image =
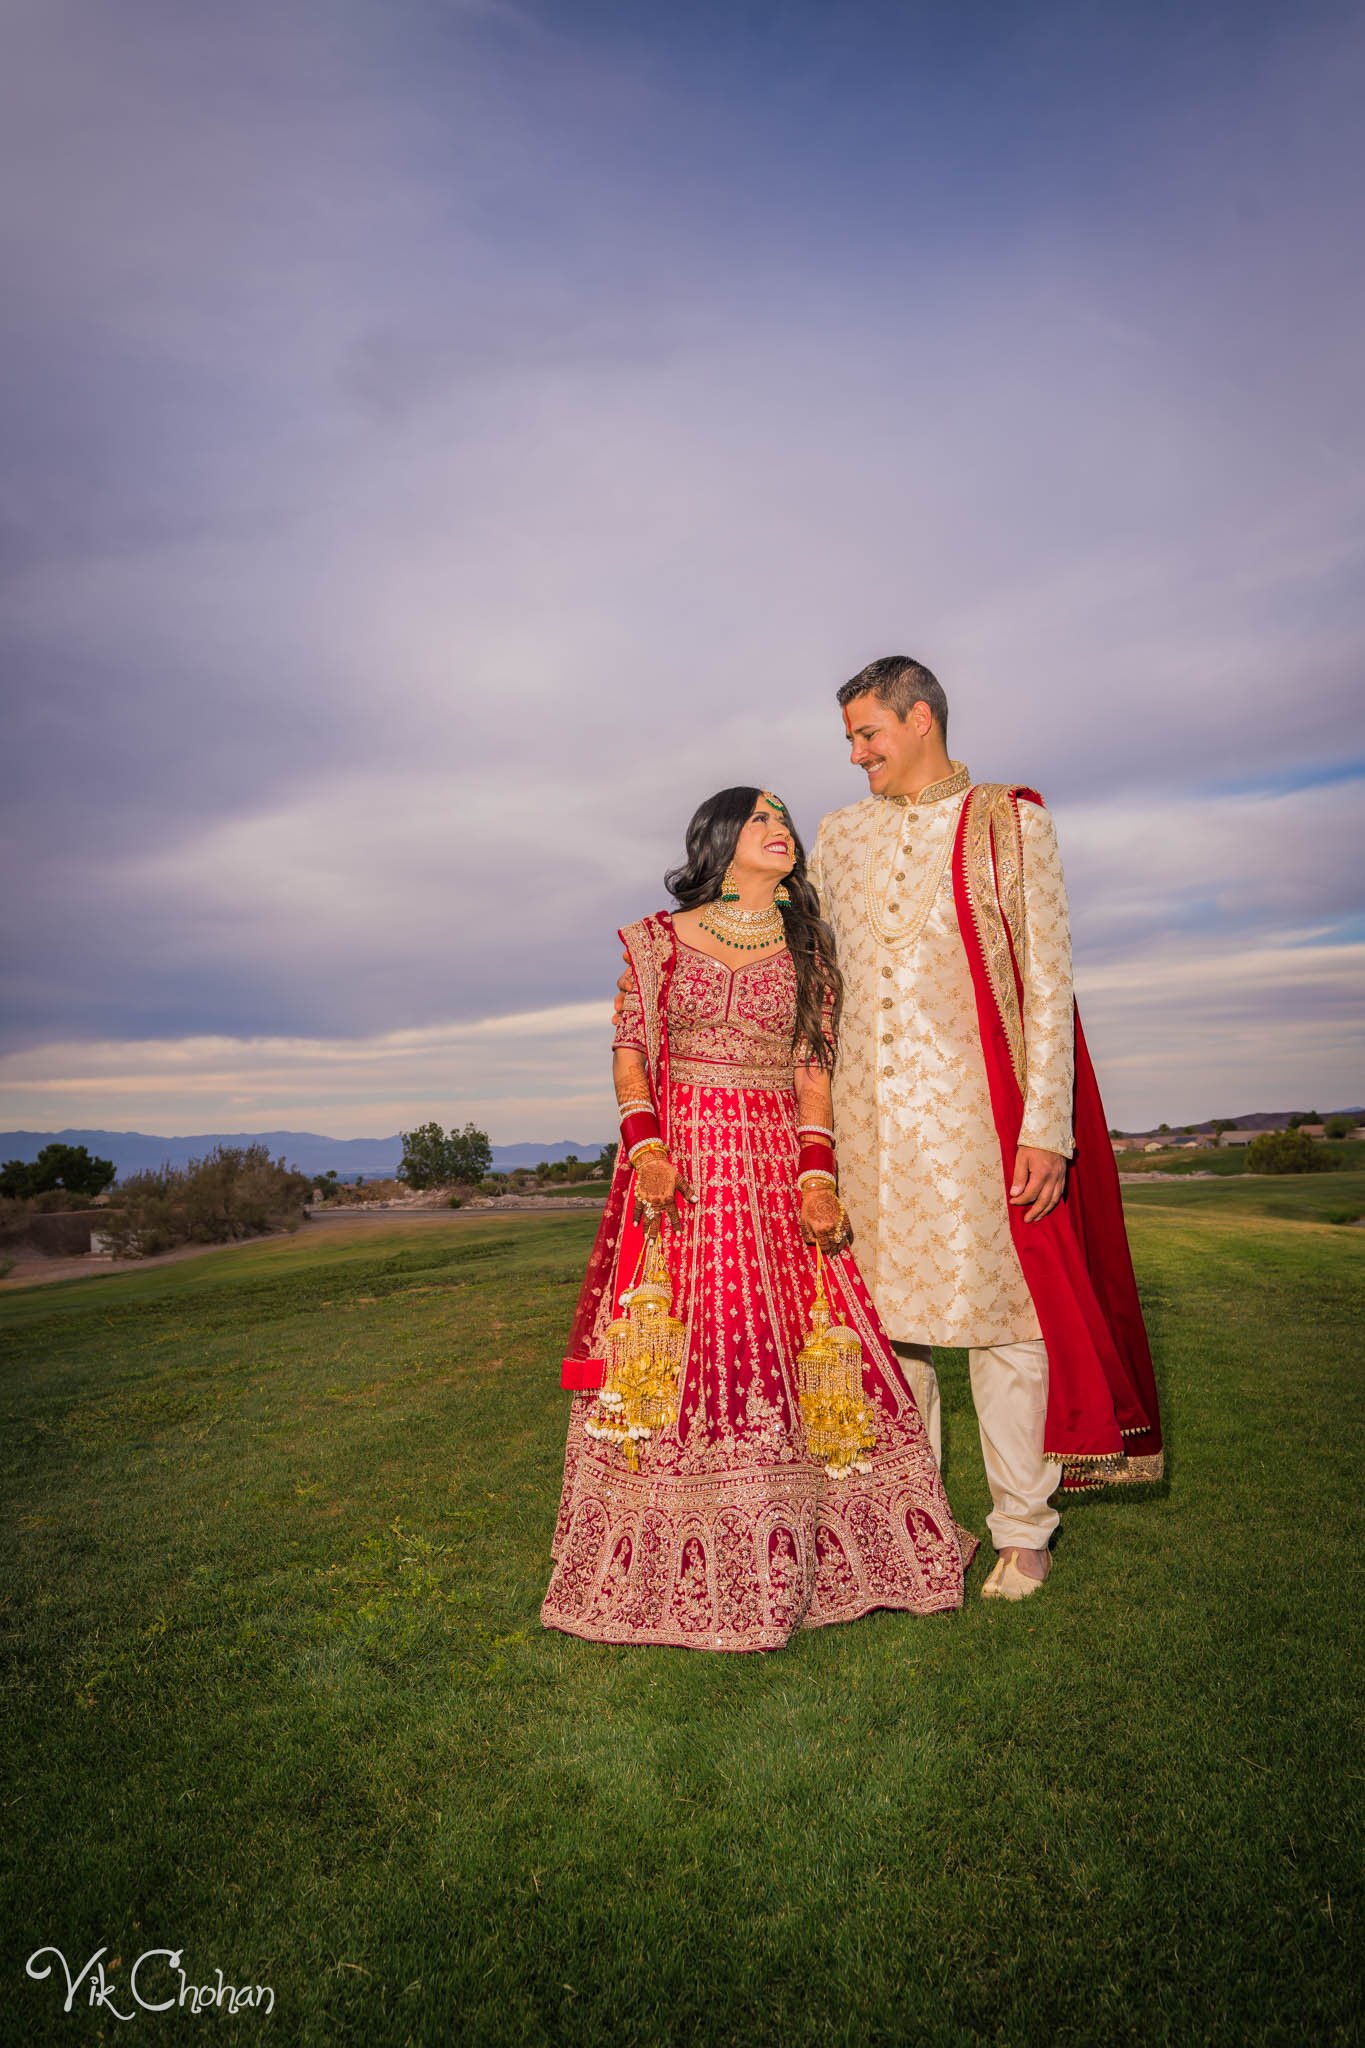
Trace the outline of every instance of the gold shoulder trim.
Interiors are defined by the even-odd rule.
[[[656,1107],[662,1115],[664,1106],[658,1101],[660,1060],[662,1048],[662,1023],[659,1004],[662,980],[662,938],[657,917],[638,920],[622,929],[620,934],[630,953],[640,994],[649,1066],[656,1098]]]
[[[964,861],[968,901],[1020,1091],[1027,1092],[1027,1065],[1021,1009],[1011,954],[1023,964],[1023,881],[1022,848],[1017,817],[1007,785],[981,784],[971,789],[965,806]]]

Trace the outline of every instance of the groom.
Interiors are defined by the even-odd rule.
[[[1036,1592],[1048,1574],[1058,1487],[1158,1478],[1163,1467],[1156,1397],[1104,1117],[1074,1007],[1067,902],[1052,819],[1034,790],[977,784],[947,750],[948,701],[932,672],[904,655],[873,661],[837,692],[853,763],[867,774],[868,797],[823,819],[808,868],[836,940],[846,993],[834,1094],[841,1185],[861,1267],[903,1362],[937,1457],[942,1446],[933,1345],[965,1346],[993,1509],[988,1522],[999,1557],[982,1595],[1017,1600]]]

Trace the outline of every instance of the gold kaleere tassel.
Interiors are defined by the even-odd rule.
[[[809,1449],[833,1479],[846,1478],[856,1471],[870,1472],[869,1458],[877,1443],[872,1410],[863,1393],[863,1350],[855,1331],[832,1322],[824,1286],[823,1255],[816,1245],[816,1295],[812,1306],[810,1334],[797,1359],[800,1406]]]
[[[619,1444],[631,1469],[638,1470],[638,1444],[675,1421],[686,1326],[672,1314],[672,1295],[660,1232],[646,1239],[642,1275],[622,1299],[623,1315],[608,1326],[604,1346],[605,1374],[596,1414],[585,1426],[590,1435]]]

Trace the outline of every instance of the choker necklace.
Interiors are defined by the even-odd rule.
[[[771,950],[785,940],[785,927],[780,909],[775,902],[760,910],[741,910],[718,899],[703,907],[698,921],[700,928],[734,950]]]

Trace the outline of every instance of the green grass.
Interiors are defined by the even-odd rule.
[[[236,2015],[250,2037],[316,2044],[578,2043],[1331,2044],[1354,2039],[1350,1950],[1357,1937],[1359,1729],[1353,1715],[1351,1641],[1365,1232],[1245,1212],[1242,1185],[1142,1189],[1131,1220],[1167,1408],[1171,1478],[1148,1498],[1088,1499],[1068,1507],[1047,1592],[1016,1608],[979,1601],[979,1563],[962,1614],[928,1621],[890,1614],[802,1635],[783,1653],[742,1657],[590,1646],[539,1628],[566,1415],[555,1367],[595,1219],[572,1216],[302,1236],[163,1268],[0,1296],[9,1546],[6,1707],[24,1758],[6,1790],[8,2033],[29,2042],[115,2039],[120,2024],[24,1978],[25,1958],[52,1942],[77,1966],[106,1942],[117,1987],[142,1949],[178,1946],[193,1977],[273,1985],[276,2011]],[[949,1489],[960,1517],[981,1531],[987,1506],[961,1357],[945,1357]],[[214,2019],[146,2014],[149,2039],[205,2039]],[[1327,1177],[1288,1193],[1308,1215]]]
[[[1173,1147],[1154,1153],[1132,1150],[1116,1154],[1116,1162],[1121,1172],[1160,1172],[1164,1174],[1238,1176],[1247,1174],[1247,1146],[1210,1148]],[[1365,1163],[1355,1151],[1356,1139],[1340,1142],[1313,1140],[1319,1171],[1334,1170],[1357,1174],[1365,1170]]]
[[[1159,1210],[1186,1216],[1201,1212],[1244,1217],[1265,1217],[1299,1222],[1352,1223],[1365,1217],[1365,1168],[1352,1171],[1298,1175],[1250,1175],[1236,1181],[1195,1181],[1124,1186],[1127,1212]]]
[[[1197,1173],[1233,1177],[1247,1172],[1244,1148],[1208,1148],[1172,1147],[1148,1154],[1140,1149],[1127,1150],[1114,1155],[1120,1172],[1157,1172],[1182,1175]]]

